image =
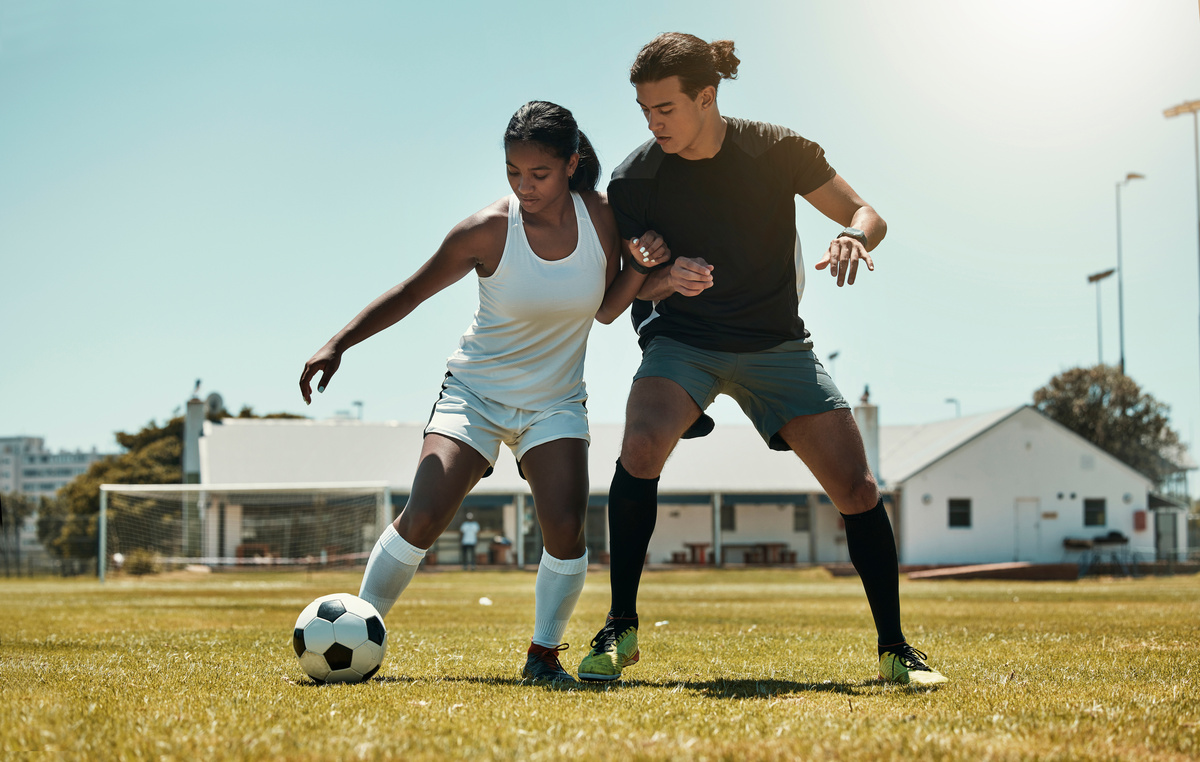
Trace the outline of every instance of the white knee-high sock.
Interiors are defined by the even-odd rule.
[[[374,605],[382,617],[386,615],[412,579],[427,551],[413,545],[400,536],[393,525],[389,525],[376,543],[369,558],[358,596]]]
[[[555,558],[543,549],[535,585],[535,625],[532,643],[550,648],[560,645],[565,630],[582,591],[586,575],[587,563],[586,553],[578,559],[564,560]]]

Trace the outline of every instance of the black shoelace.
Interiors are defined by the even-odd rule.
[[[627,625],[625,628],[618,630],[616,624],[606,624],[597,634],[594,638],[591,643],[592,648],[598,651],[604,651],[614,644],[617,639],[633,625]]]
[[[928,658],[926,654],[906,643],[896,648],[888,650],[896,656],[905,666],[911,670],[924,671],[933,671],[923,661]]]

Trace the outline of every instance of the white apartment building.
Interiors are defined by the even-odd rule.
[[[19,493],[35,499],[43,497],[52,498],[60,488],[87,470],[92,463],[108,455],[95,451],[65,451],[53,452],[45,448],[44,438],[25,436],[0,437],[0,494]],[[20,550],[22,557],[29,558],[44,551],[36,538],[36,515],[27,518],[20,534]]]
[[[43,437],[0,437],[0,493],[18,493],[34,497],[53,497],[59,489],[87,470],[90,464],[107,456],[96,451],[71,451],[61,450],[57,453],[46,450]]]

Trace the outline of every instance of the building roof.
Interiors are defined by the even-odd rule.
[[[220,423],[206,422],[200,442],[202,483],[217,484],[386,481],[397,492],[408,492],[420,453],[423,424],[340,420],[226,419]],[[746,493],[798,493],[823,491],[811,473],[792,453],[770,451],[752,427],[748,425],[719,425],[713,436],[679,443],[660,479],[660,491],[678,494],[706,494],[718,491]],[[592,424],[589,463],[591,494],[606,495],[620,447],[623,424]],[[503,446],[493,474],[479,483],[472,494],[506,494],[529,489],[517,472],[513,456]]]
[[[200,442],[202,483],[214,484],[352,482],[387,482],[395,492],[408,493],[420,453],[423,424],[348,420],[230,419],[218,423],[206,422]],[[824,491],[807,467],[794,454],[770,450],[749,423],[719,425],[710,437],[680,442],[661,475],[660,493],[687,494],[733,493],[744,494],[792,494]],[[1023,410],[1041,416],[1032,406],[1017,406],[981,414],[916,425],[880,426],[880,476],[885,488],[901,484]],[[620,447],[622,424],[592,423],[589,461],[590,493],[606,495]],[[519,475],[512,455],[503,446],[493,474],[478,484],[472,494],[511,494],[529,489]],[[1075,439],[1123,467],[1129,468],[1073,433]]]
[[[965,417],[958,417],[926,424],[891,426],[880,426],[880,469],[887,483],[891,485],[903,482],[1021,410],[1025,406],[1018,406]]]

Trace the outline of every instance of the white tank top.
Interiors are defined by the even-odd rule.
[[[521,218],[519,201],[515,195],[509,198],[508,232],[500,263],[492,276],[479,278],[479,306],[473,322],[459,341],[459,348],[446,363],[451,374],[478,395],[517,409],[540,411],[562,401],[586,399],[583,372],[587,337],[605,291],[606,257],[582,197],[572,191],[578,231],[576,249],[562,260],[548,261],[537,256],[530,247]]]

